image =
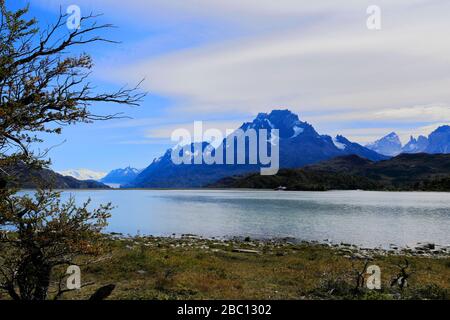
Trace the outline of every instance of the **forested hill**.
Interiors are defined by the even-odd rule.
[[[299,169],[290,169],[280,170],[276,176],[262,176],[258,173],[244,176],[237,176],[225,178],[210,186],[213,187],[273,189],[282,186],[290,190],[352,190],[356,189],[367,190],[407,190],[440,191],[450,191],[450,154],[402,154],[389,160],[375,162],[353,155],[335,158]]]

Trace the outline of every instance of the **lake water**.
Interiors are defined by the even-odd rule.
[[[398,192],[335,191],[325,192],[295,192],[224,190],[76,190],[64,192],[64,197],[74,195],[79,203],[91,198],[93,206],[111,201],[116,207],[113,211],[108,230],[128,234],[143,234],[159,236],[188,233],[211,237],[249,236],[253,238],[269,238],[292,237],[302,240],[329,240],[336,243],[343,242],[369,247],[381,246],[386,247],[393,243],[401,246],[414,245],[418,242],[432,242],[443,245],[450,245],[450,193]]]

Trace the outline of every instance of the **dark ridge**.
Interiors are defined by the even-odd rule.
[[[93,188],[102,189],[108,189],[109,187],[102,183],[94,180],[78,180],[69,176],[64,176],[49,169],[31,169],[23,164],[20,164],[13,167],[3,169],[0,178],[2,182],[1,184],[24,189],[33,189],[39,187],[43,188],[66,189],[89,189]]]
[[[288,169],[280,170],[276,176],[262,176],[258,174],[253,174],[242,176],[228,177],[210,185],[210,187],[231,188],[245,188],[272,189],[282,186],[290,190],[331,190],[335,189],[346,190],[360,189],[365,190],[394,190],[417,191],[450,191],[450,154],[431,154],[403,154],[388,160],[375,162],[353,155],[335,158],[299,169]]]

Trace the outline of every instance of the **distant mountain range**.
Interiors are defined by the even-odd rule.
[[[410,191],[414,190],[437,191],[450,191],[450,154],[402,154],[388,160],[375,162],[355,155],[340,157],[325,161],[299,169],[284,169],[274,176],[262,176],[257,173],[241,176],[228,177],[210,185],[210,187],[227,188],[243,188],[274,189],[281,186],[289,190],[305,190],[320,191],[337,189],[342,190],[403,190]]]
[[[135,179],[142,170],[137,169],[129,166],[129,167],[122,169],[116,169],[111,171],[105,176],[101,179],[99,180],[103,183],[112,184],[125,184],[129,183]]]
[[[142,170],[137,169],[129,166],[129,167],[117,169],[110,171],[109,173],[99,172],[87,169],[73,169],[56,172],[63,176],[68,177],[72,177],[78,180],[84,181],[89,180],[95,180],[105,184],[116,185],[126,184],[134,180],[137,176]]]
[[[64,176],[49,169],[31,170],[26,166],[22,164],[20,164],[13,167],[5,168],[2,171],[0,175],[0,185],[8,180],[10,185],[20,188],[30,189],[38,186],[45,187],[51,187],[55,189],[88,189],[93,188],[104,189],[109,187],[102,183],[94,180],[78,180],[70,176]]]
[[[86,169],[71,169],[63,171],[58,171],[56,172],[64,176],[70,176],[75,178],[79,180],[99,180],[106,176],[106,172],[97,172],[92,170]]]
[[[354,154],[375,161],[384,160],[388,157],[356,143],[350,141],[342,136],[333,137],[319,134],[310,123],[300,121],[297,115],[287,110],[275,110],[270,113],[260,113],[252,122],[244,123],[239,129],[245,130],[250,129],[265,129],[269,131],[278,128],[280,141],[280,168],[296,168],[341,156]],[[242,165],[212,165],[202,164],[194,165],[186,164],[176,165],[172,162],[171,155],[172,151],[170,148],[162,157],[156,159],[131,182],[123,187],[162,188],[202,187],[225,177],[259,171],[261,164],[253,165],[248,164]],[[228,146],[225,139],[219,147],[226,153]],[[195,145],[191,144],[190,149],[192,158],[195,151]],[[206,144],[201,147],[204,148]]]
[[[416,138],[412,136],[407,144],[403,146],[397,134],[393,132],[374,142],[366,145],[367,148],[384,155],[389,156],[395,156],[401,153],[422,153],[437,154],[441,153],[443,154],[450,153],[450,126],[446,125],[438,128],[427,137],[423,136]]]
[[[106,184],[128,188],[190,188],[210,186],[245,187],[272,187],[283,183],[294,190],[318,190],[334,188],[343,189],[410,189],[414,190],[429,187],[433,190],[441,190],[449,180],[445,170],[450,171],[446,156],[427,157],[427,154],[450,154],[450,126],[440,126],[428,136],[411,137],[408,143],[403,146],[395,131],[365,146],[352,142],[340,134],[335,137],[319,134],[310,123],[301,121],[297,115],[288,110],[274,110],[269,113],[260,113],[253,121],[242,124],[239,129],[245,132],[249,129],[265,129],[270,133],[266,143],[269,149],[272,142],[271,130],[279,129],[280,171],[276,176],[262,176],[258,173],[263,166],[259,161],[255,164],[248,164],[249,154],[245,154],[246,164],[186,164],[177,165],[172,162],[172,153],[186,152],[178,145],[175,150],[169,149],[160,158],[156,159],[145,169],[141,170],[130,167],[113,170],[103,177],[104,174],[85,169],[64,171],[59,174],[47,169],[31,172],[22,167],[15,168],[12,175],[17,175],[20,187],[33,188],[39,180],[46,182],[52,181],[54,188],[107,188]],[[210,147],[207,142],[190,144],[186,153],[190,159],[194,158],[196,151]],[[221,151],[226,154],[231,150],[229,144],[225,138],[220,145],[210,153]]]

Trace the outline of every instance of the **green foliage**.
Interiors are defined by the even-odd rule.
[[[422,299],[431,300],[449,300],[450,298],[450,293],[449,289],[445,288],[442,288],[434,284],[429,284],[424,286],[414,289],[408,296],[409,299],[418,300],[424,300]]]
[[[35,135],[39,133],[60,134],[64,125],[114,118],[118,115],[94,115],[89,108],[92,103],[107,102],[131,105],[137,105],[144,95],[134,89],[124,89],[111,93],[96,93],[88,80],[93,62],[88,54],[70,55],[69,51],[72,47],[101,41],[112,42],[95,35],[97,31],[111,27],[110,25],[96,25],[94,14],[81,18],[82,27],[69,32],[65,31],[67,15],[61,14],[55,23],[46,29],[39,29],[36,19],[28,18],[28,7],[14,11],[8,10],[4,0],[0,0],[0,282],[0,288],[6,291],[13,300],[43,300],[48,298],[48,290],[56,270],[61,266],[73,263],[78,256],[98,255],[102,253],[101,232],[106,225],[111,205],[105,205],[93,210],[88,209],[89,202],[77,207],[73,198],[63,204],[58,192],[38,189],[34,198],[27,196],[17,196],[12,182],[20,178],[20,168],[28,174],[35,172],[34,179],[48,172],[41,169],[50,163],[45,158],[49,150],[36,154],[31,147],[34,143],[43,142]],[[110,285],[97,292],[97,297],[106,297],[115,286]],[[64,291],[61,287],[61,277],[55,297],[60,296]]]
[[[33,198],[29,196],[15,196],[3,190],[0,200],[0,287],[6,290],[14,300],[43,300],[47,298],[52,274],[57,267],[75,264],[77,256],[96,256],[103,253],[104,247],[101,232],[107,224],[107,220],[110,216],[109,212],[111,208],[110,203],[92,211],[88,209],[89,202],[77,207],[73,198],[63,203],[58,192],[38,190]]]

